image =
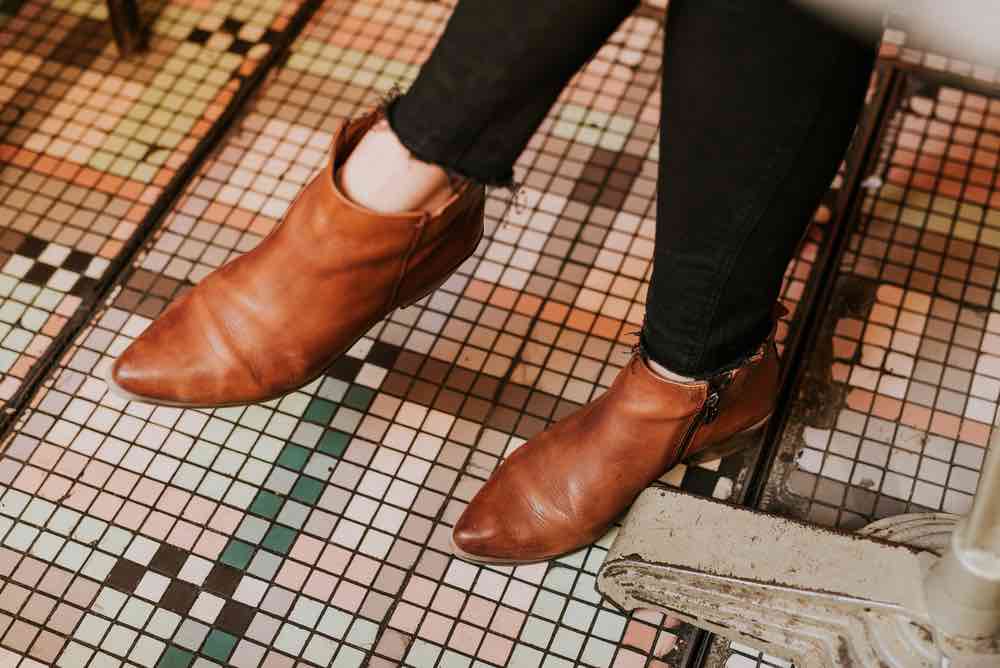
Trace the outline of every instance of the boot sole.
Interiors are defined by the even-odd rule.
[[[756,446],[759,433],[765,427],[771,416],[769,415],[753,425],[742,431],[679,462],[687,465],[705,463],[717,460],[734,453]],[[464,561],[480,565],[496,565],[500,566],[519,565],[527,565],[554,560],[575,552],[584,546],[559,554],[550,557],[529,559],[495,558],[471,554],[458,547],[455,543],[453,535],[448,537],[453,554]]]

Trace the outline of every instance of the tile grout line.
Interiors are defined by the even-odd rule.
[[[8,401],[0,418],[0,455],[6,449],[4,445],[20,418],[68,348],[102,305],[120,278],[125,274],[145,244],[178,202],[186,187],[197,175],[200,168],[220,144],[269,75],[289,55],[291,46],[322,4],[322,0],[304,0],[291,17],[288,24],[265,57],[250,75],[241,77],[242,81],[220,115],[158,196],[122,249],[110,263],[88,299],[79,306],[37,361],[31,366],[19,388]],[[142,52],[133,57],[142,58]]]

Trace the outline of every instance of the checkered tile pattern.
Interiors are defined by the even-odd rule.
[[[499,191],[487,200],[487,237],[476,253],[439,291],[379,323],[321,378],[284,398],[260,405],[212,410],[185,410],[125,402],[109,395],[102,379],[107,366],[177,295],[269,234],[324,157],[339,122],[369,108],[395,84],[408,85],[443,27],[451,6],[437,2],[357,0],[323,5],[171,210],[87,321],[3,444],[0,468],[0,666],[199,666],[667,666],[682,651],[691,631],[650,610],[625,616],[596,594],[593,581],[615,529],[596,544],[552,563],[518,567],[476,567],[451,557],[447,534],[463,508],[506,454],[544,427],[601,394],[626,362],[642,317],[651,262],[658,133],[662,6],[644,5],[569,85],[515,168],[523,189],[516,207]],[[107,35],[101,2],[0,4],[0,95],[3,99],[0,263],[0,360],[7,374],[0,388],[7,398],[77,310],[94,306],[95,288],[140,228],[153,203],[244,80],[279,39],[297,5],[270,0],[235,5],[195,1],[152,3],[153,50],[129,61],[118,60]],[[784,345],[831,218],[826,203],[787,273],[782,300],[793,312],[778,330]],[[665,483],[729,499],[747,471],[739,458],[668,472]],[[894,319],[908,309],[907,284],[885,298]]]

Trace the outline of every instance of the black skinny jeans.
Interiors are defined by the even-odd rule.
[[[786,266],[842,158],[860,111],[875,56],[875,40],[848,36],[793,5],[777,0],[671,0],[666,30],[662,89],[661,140],[654,266],[641,340],[648,356],[676,373],[703,378],[740,361],[766,338]],[[637,5],[635,1],[591,0],[460,0],[441,38],[410,90],[389,106],[389,122],[401,141],[418,157],[485,183],[503,183],[511,178],[513,164],[569,79],[598,49]]]

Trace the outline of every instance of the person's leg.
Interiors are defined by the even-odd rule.
[[[365,136],[342,170],[339,181],[347,194],[365,206],[388,212],[433,205],[448,195],[448,171],[491,185],[510,185],[513,165],[571,76],[592,56],[637,5],[639,0],[542,0],[526,3],[509,0],[460,0],[442,36],[410,89],[387,106],[387,122],[380,123]]]
[[[872,64],[873,45],[856,43],[787,4],[771,0],[670,0],[664,64],[661,165],[655,264],[641,348],[605,394],[523,445],[495,471],[456,523],[452,536],[455,552],[467,560],[488,563],[524,563],[556,557],[597,540],[643,489],[677,463],[703,461],[756,442],[753,435],[772,413],[779,378],[771,314],[784,269],[821,195],[830,182],[855,123]],[[657,373],[654,363],[674,373]]]
[[[509,183],[513,164],[569,77],[591,56],[635,5],[635,1],[575,0],[462,0],[412,89],[387,107],[391,130],[377,111],[345,123],[335,136],[329,163],[299,194],[280,225],[254,249],[207,276],[163,313],[111,364],[106,377],[109,388],[126,399],[191,407],[203,407],[260,402],[281,396],[313,380],[388,312],[415,302],[444,282],[475,250],[484,231],[484,183]],[[449,171],[465,177],[449,187]]]
[[[868,40],[839,32],[792,3],[770,0],[748,3],[725,0],[671,0],[667,25],[663,73],[663,100],[655,259],[642,338],[645,350],[654,361],[679,374],[703,378],[737,362],[758,347],[770,330],[774,305],[786,267],[818,203],[831,182],[856,123],[874,62],[876,36]]]
[[[638,4],[638,0],[611,1],[603,0],[460,0],[444,33],[410,89],[388,107],[388,118],[394,132],[418,159],[444,166],[461,175],[489,184],[508,184],[512,177],[512,166],[570,78],[592,56]]]

